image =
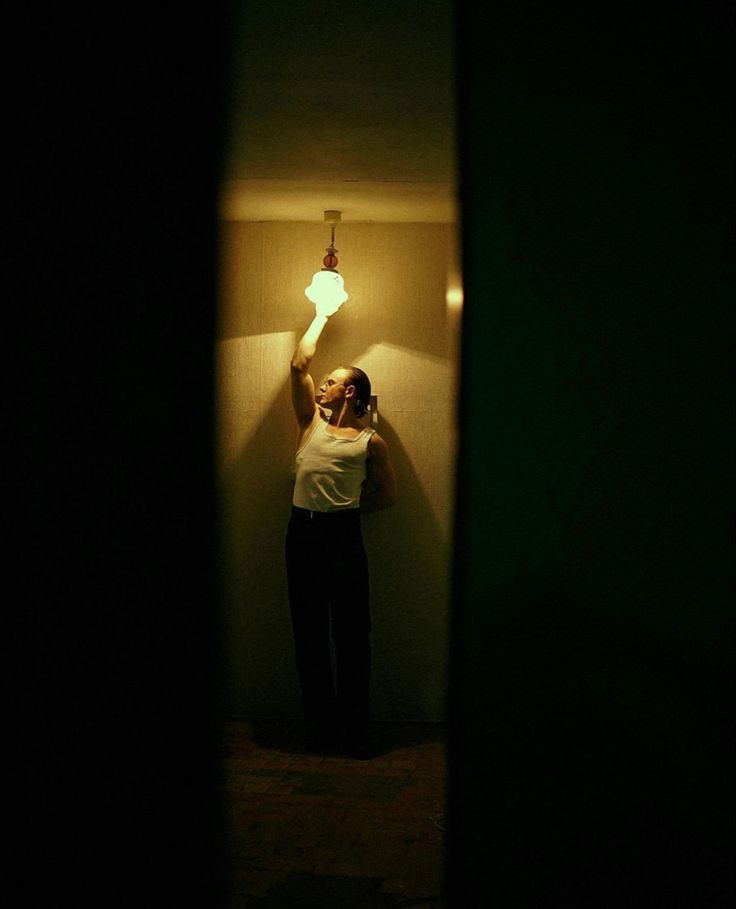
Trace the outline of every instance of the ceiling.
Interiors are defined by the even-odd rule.
[[[222,218],[255,221],[322,221],[324,210],[341,210],[343,221],[414,222],[452,222],[456,220],[452,4],[449,0],[395,0],[391,3],[344,0],[333,7],[300,0],[257,4],[251,0],[240,0],[232,21],[227,131],[224,174],[220,197]]]

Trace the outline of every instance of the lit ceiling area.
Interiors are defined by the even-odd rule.
[[[263,3],[241,0],[232,27],[225,158],[219,210],[224,220],[267,221],[316,221],[327,208],[341,210],[343,221],[452,223],[456,220],[456,168],[452,4],[448,0],[397,0],[393,3],[347,0],[334,5],[300,1]]]

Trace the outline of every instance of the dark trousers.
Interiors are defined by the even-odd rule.
[[[297,669],[301,687],[304,716],[308,724],[325,728],[341,725],[354,730],[364,729],[369,720],[369,689],[371,666],[369,587],[367,564],[358,509],[328,513],[312,512],[293,507],[286,538],[286,559],[289,595]],[[333,676],[330,642],[330,633],[334,645],[335,671]]]

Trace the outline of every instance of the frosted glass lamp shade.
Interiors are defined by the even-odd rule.
[[[343,279],[339,273],[329,270],[321,270],[313,275],[312,282],[305,290],[306,298],[315,303],[330,303],[341,304],[348,299],[348,295],[345,291]]]

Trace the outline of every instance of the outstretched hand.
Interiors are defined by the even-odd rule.
[[[341,307],[344,301],[338,302],[330,300],[326,301],[320,301],[315,304],[316,315],[328,318],[335,314]]]

